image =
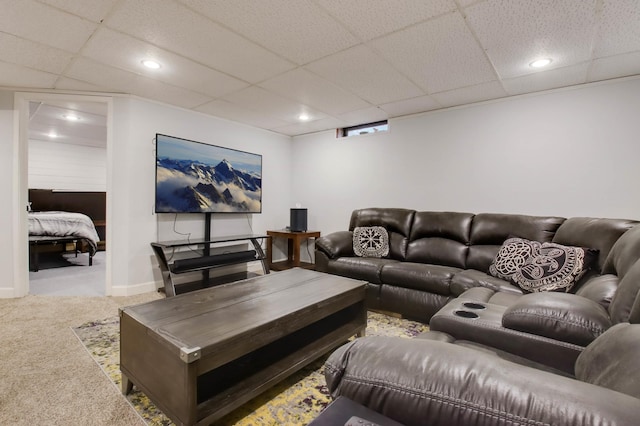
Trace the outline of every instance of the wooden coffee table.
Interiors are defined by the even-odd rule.
[[[135,384],[177,425],[208,424],[220,418],[344,342],[353,335],[363,335],[366,327],[365,282],[298,268],[284,271],[121,309],[120,313],[122,390],[127,395]]]

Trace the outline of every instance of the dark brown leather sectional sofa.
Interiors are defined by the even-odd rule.
[[[405,424],[638,424],[640,409],[640,376],[634,363],[640,355],[640,241],[640,225],[634,220],[595,218],[570,218],[499,214],[480,214],[371,208],[353,211],[348,231],[342,231],[321,237],[316,244],[316,264],[318,270],[368,281],[367,302],[370,308],[398,313],[430,324],[431,331],[417,339],[364,338],[346,345],[332,355],[326,365],[327,382],[334,396],[344,395]],[[505,240],[512,237],[596,249],[597,256],[590,269],[568,293],[548,292],[525,294],[519,287],[489,274],[489,267]],[[353,250],[353,229],[363,226],[383,226],[389,233],[390,254],[383,258],[355,257]]]
[[[564,245],[586,247],[598,250],[598,258],[591,271],[571,290],[578,294],[600,301],[611,297],[618,282],[602,280],[592,284],[592,279],[600,275],[610,250],[619,237],[638,222],[633,220],[597,218],[570,218],[505,214],[479,214],[452,212],[420,212],[412,210],[389,208],[370,208],[353,211],[348,230],[329,234],[316,240],[316,270],[368,281],[367,300],[369,308],[394,312],[428,323],[432,316],[449,302],[470,288],[483,287],[503,293],[524,294],[520,287],[488,274],[489,267],[505,240],[513,236],[543,242],[553,242]],[[353,250],[353,230],[357,227],[382,226],[389,232],[390,255],[383,258],[356,257]]]

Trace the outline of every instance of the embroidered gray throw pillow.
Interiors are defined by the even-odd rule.
[[[505,241],[494,261],[490,267],[490,274],[499,278],[511,281],[527,292],[556,291],[558,290],[568,292],[587,271],[596,257],[598,251],[594,250],[551,243],[543,243],[516,238],[512,238]]]
[[[374,257],[379,258],[387,256],[389,253],[389,238],[386,229],[380,226],[372,226],[370,227],[356,227],[353,232],[353,249],[356,256],[363,257]]]

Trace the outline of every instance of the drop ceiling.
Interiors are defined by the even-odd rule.
[[[640,74],[640,0],[196,0],[2,0],[0,19],[0,87],[132,94],[292,136],[504,97]],[[551,66],[536,70],[528,64],[541,57],[552,58]],[[162,64],[159,70],[144,69],[140,61],[151,58]],[[304,123],[297,119],[302,112],[311,118]]]

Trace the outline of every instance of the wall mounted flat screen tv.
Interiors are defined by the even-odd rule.
[[[156,184],[155,213],[261,213],[262,205],[262,156],[260,155],[156,133]]]

